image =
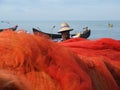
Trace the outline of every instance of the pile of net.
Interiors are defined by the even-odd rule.
[[[24,32],[19,33],[11,31],[4,31],[0,33],[0,70],[6,71],[15,75],[18,77],[23,78],[22,80],[26,80],[25,85],[28,81],[29,82],[28,86],[35,89],[32,90],[120,90],[120,42],[119,40],[115,40],[108,38],[103,38],[95,40],[88,40],[80,38],[72,39],[62,42],[57,43],[45,38],[38,36],[39,35],[28,34]]]

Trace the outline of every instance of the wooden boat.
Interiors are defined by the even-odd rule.
[[[46,35],[47,37],[51,37],[53,39],[58,39],[62,37],[61,34],[57,34],[47,33],[39,30],[35,28],[32,29],[34,34],[38,34],[39,33],[41,35]],[[80,34],[76,37],[84,38],[88,38],[90,36],[91,32],[91,30],[87,30],[89,31],[82,31],[84,32]],[[76,36],[76,34],[71,34],[71,38],[72,37]]]
[[[5,30],[11,30],[15,31],[18,27],[18,25],[14,25],[16,26],[10,28],[0,29],[0,33],[1,32]]]
[[[90,36],[91,32],[91,30],[86,30],[88,31],[83,31],[82,33],[72,34],[72,37],[77,37],[84,38],[88,38]]]
[[[51,38],[52,39],[62,38],[61,37],[61,35],[60,34],[56,34],[48,33],[41,31],[35,28],[32,29],[34,34],[38,34],[38,32],[41,36],[41,34]]]

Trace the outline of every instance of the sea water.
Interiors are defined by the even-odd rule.
[[[107,38],[111,38],[115,39],[120,40],[120,21],[64,21],[60,20],[62,21],[9,21],[9,23],[7,22],[8,23],[2,22],[0,22],[0,28],[6,28],[11,27],[17,24],[18,24],[18,29],[16,30],[20,30],[23,29],[30,33],[33,33],[32,28],[35,28],[44,32],[51,33],[57,33],[60,28],[61,23],[66,22],[68,23],[70,27],[74,29],[74,30],[69,33],[74,34],[79,32],[83,32],[83,28],[87,26],[91,31],[91,35],[90,35],[89,39]],[[108,25],[109,23],[113,25],[113,27],[109,27]]]

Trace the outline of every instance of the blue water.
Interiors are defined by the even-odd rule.
[[[67,22],[70,26],[70,27],[74,29],[75,30],[71,31],[72,35],[73,33],[82,32],[84,27],[88,26],[89,28],[90,30],[91,28],[91,34],[89,38],[90,39],[105,38],[103,37],[116,39],[120,40],[120,21],[11,21],[8,23],[0,23],[0,28],[5,28],[15,26],[13,25],[18,24],[19,28],[18,26],[18,30],[21,29],[23,29],[31,33],[32,33],[32,28],[34,28],[32,27],[37,28],[45,32],[52,33],[57,33],[59,29],[62,22]],[[113,25],[113,27],[111,28],[108,27],[108,23],[112,23]],[[51,27],[55,26],[55,28],[53,28]]]

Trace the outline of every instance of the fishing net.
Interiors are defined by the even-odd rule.
[[[105,39],[95,40],[88,40],[80,38],[76,39],[72,39],[62,42],[58,43],[54,42],[49,39],[44,38],[37,35],[28,34],[24,32],[19,33],[11,31],[4,31],[0,33],[0,69],[8,71],[19,77],[24,78],[29,82],[34,89],[35,90],[112,90],[110,89],[119,90],[120,82],[120,70],[119,66],[120,54],[120,42],[116,40],[104,38]]]
[[[74,39],[68,40],[64,42],[60,42],[59,44],[61,44],[65,46],[65,47],[69,47],[69,49],[76,53],[81,59],[91,67],[91,66],[95,68],[94,69],[98,71],[91,72],[90,70],[90,76],[91,76],[93,81],[95,81],[94,84],[96,84],[95,87],[100,89],[96,89],[98,90],[107,90],[109,89],[102,86],[106,86],[108,87],[107,85],[111,83],[111,81],[109,81],[108,75],[112,74],[111,75],[114,80],[115,80],[116,84],[120,87],[120,40],[116,40],[109,38],[103,38],[91,40],[88,40],[80,38],[78,38]],[[95,75],[92,74],[96,74],[94,73],[99,71],[100,76],[96,75],[99,73],[95,73],[97,74]],[[102,77],[105,76],[104,81]],[[102,85],[104,84],[106,83],[106,85]],[[105,67],[107,69],[104,69]],[[100,85],[101,87],[101,88],[99,87]],[[114,85],[110,85],[112,86]],[[114,87],[110,87],[112,88]],[[103,67],[104,65],[104,68]]]

